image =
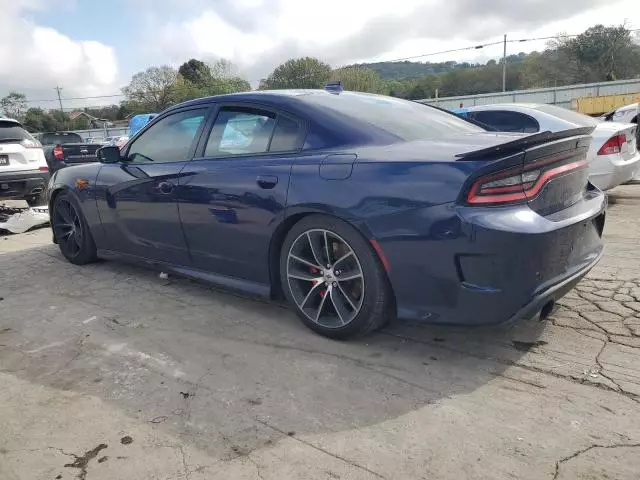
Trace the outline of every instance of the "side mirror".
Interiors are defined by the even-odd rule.
[[[121,156],[120,149],[116,146],[104,146],[96,151],[96,155],[99,161],[106,164],[117,163],[121,161]]]

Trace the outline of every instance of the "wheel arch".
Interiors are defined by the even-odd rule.
[[[51,214],[55,200],[60,194],[64,193],[68,193],[72,190],[66,185],[62,184],[61,185],[57,185],[49,192],[48,205],[49,210],[50,214]]]
[[[283,243],[287,235],[292,228],[303,219],[312,215],[321,215],[327,217],[336,219],[346,223],[360,233],[369,243],[376,256],[386,270],[387,268],[387,262],[378,246],[370,230],[364,222],[355,222],[335,212],[321,209],[307,208],[294,208],[282,220],[277,226],[271,238],[269,248],[269,274],[271,286],[271,297],[280,299],[283,295],[280,279],[280,256]]]

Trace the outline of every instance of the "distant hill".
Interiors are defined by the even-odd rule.
[[[435,63],[429,62],[421,62],[401,61],[399,62],[381,62],[357,64],[356,66],[373,69],[385,80],[403,80],[423,77],[429,75],[445,73],[455,70],[472,68],[484,65],[480,63],[474,63],[464,62],[460,63],[453,61]],[[523,53],[516,55],[510,55],[508,58],[509,63],[512,63],[524,60],[527,55]],[[495,59],[488,62],[495,64]]]
[[[452,61],[439,63],[402,61],[403,62],[382,62],[358,64],[357,66],[365,68],[369,68],[375,71],[385,80],[401,80],[413,78],[417,78],[432,74],[445,73],[455,69],[458,64]]]

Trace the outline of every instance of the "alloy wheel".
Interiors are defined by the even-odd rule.
[[[363,304],[365,288],[365,281],[360,261],[351,246],[340,236],[326,229],[310,229],[298,236],[289,249],[286,266],[286,273],[290,291],[296,304],[308,319],[324,327],[331,328],[340,328],[349,324],[359,313]]]
[[[56,204],[52,224],[55,235],[58,242],[70,256],[75,257],[80,253],[83,243],[83,230],[80,217],[75,208],[66,198],[59,200]]]

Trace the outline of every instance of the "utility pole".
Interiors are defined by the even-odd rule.
[[[60,111],[63,115],[63,107],[61,97],[61,93],[62,88],[58,86],[56,86],[55,89],[57,92],[58,99],[59,101]]]
[[[502,76],[503,92],[506,92],[506,65],[507,45],[507,34],[505,34],[504,37],[503,61],[503,72]]]
[[[61,121],[65,127],[62,128],[66,128],[66,123],[64,120],[64,115],[63,106],[61,98],[61,93],[62,88],[56,85],[55,89],[57,92],[57,94],[59,102],[61,117]]]

